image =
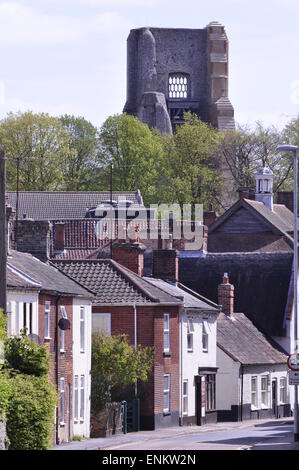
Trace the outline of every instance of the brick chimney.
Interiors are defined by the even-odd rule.
[[[59,253],[64,252],[65,248],[65,223],[63,222],[55,222],[53,227],[54,231],[53,237],[54,253]]]
[[[134,272],[140,276],[142,276],[144,264],[144,252],[146,248],[142,243],[136,242],[132,243],[121,240],[113,243],[112,248],[112,259],[128,269]]]
[[[286,206],[287,208],[293,212],[294,206],[294,196],[293,191],[281,191],[277,193],[277,204],[281,204]]]
[[[209,210],[204,212],[203,215],[203,224],[208,227],[216,221],[218,217],[215,211],[214,212],[213,207],[210,203],[209,208]]]
[[[234,311],[234,287],[233,285],[229,283],[229,278],[227,273],[225,273],[223,277],[223,279],[222,283],[218,287],[218,304],[222,306],[222,310],[226,315],[231,316],[233,315]]]
[[[163,240],[163,249],[153,250],[153,277],[171,281],[176,283],[178,280],[178,251],[172,248],[172,240]]]
[[[32,219],[24,219],[18,221],[18,237],[16,249],[18,251],[32,254],[34,256],[44,262],[48,260],[50,256],[50,221],[36,221]]]

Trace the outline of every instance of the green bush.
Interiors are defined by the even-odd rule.
[[[13,369],[25,374],[32,374],[36,376],[41,376],[47,374],[49,371],[50,366],[49,355],[45,347],[35,343],[23,333],[20,337],[12,337],[8,339],[5,344],[5,367],[9,369]]]
[[[53,386],[49,381],[47,377],[38,377],[33,375],[13,374],[10,379],[11,391],[6,412],[7,428],[7,435],[10,442],[9,450],[45,450],[51,448],[51,441],[54,422],[54,412],[57,401],[57,397]]]
[[[6,376],[0,371],[0,418],[1,420],[1,416],[5,415],[8,403],[10,392],[9,382]]]

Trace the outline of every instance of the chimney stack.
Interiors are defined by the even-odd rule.
[[[229,278],[227,273],[224,273],[222,284],[221,283],[218,287],[218,304],[222,306],[222,311],[228,316],[232,316],[234,312],[234,287],[233,285],[229,283]]]
[[[112,259],[128,269],[134,272],[140,276],[142,276],[144,264],[144,252],[146,248],[144,245],[137,242],[133,243],[119,240],[119,241],[113,243],[112,248]]]
[[[163,240],[163,249],[153,250],[153,277],[174,282],[178,282],[178,251],[172,248],[172,240]]]
[[[29,253],[44,262],[48,260],[50,256],[50,221],[37,221],[27,218],[29,219],[19,220],[18,223],[18,236],[16,250],[22,252]]]
[[[210,203],[209,208],[209,210],[204,212],[203,215],[203,224],[208,227],[214,223],[217,219],[218,218],[216,213],[213,209],[213,207]]]
[[[55,222],[54,225],[54,237],[53,235],[54,241],[54,253],[63,253],[65,249],[65,223],[63,222]]]

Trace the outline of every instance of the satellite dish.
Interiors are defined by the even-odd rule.
[[[70,326],[70,321],[66,318],[61,318],[58,323],[59,328],[64,331],[67,330],[69,330],[71,325]]]
[[[31,340],[37,344],[41,344],[41,340],[39,336],[36,334],[31,333],[31,334],[28,335],[28,336],[30,339]]]

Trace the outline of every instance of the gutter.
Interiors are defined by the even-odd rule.
[[[241,365],[241,412],[240,417],[242,423],[243,420],[243,398],[244,382],[244,367],[242,362]]]

